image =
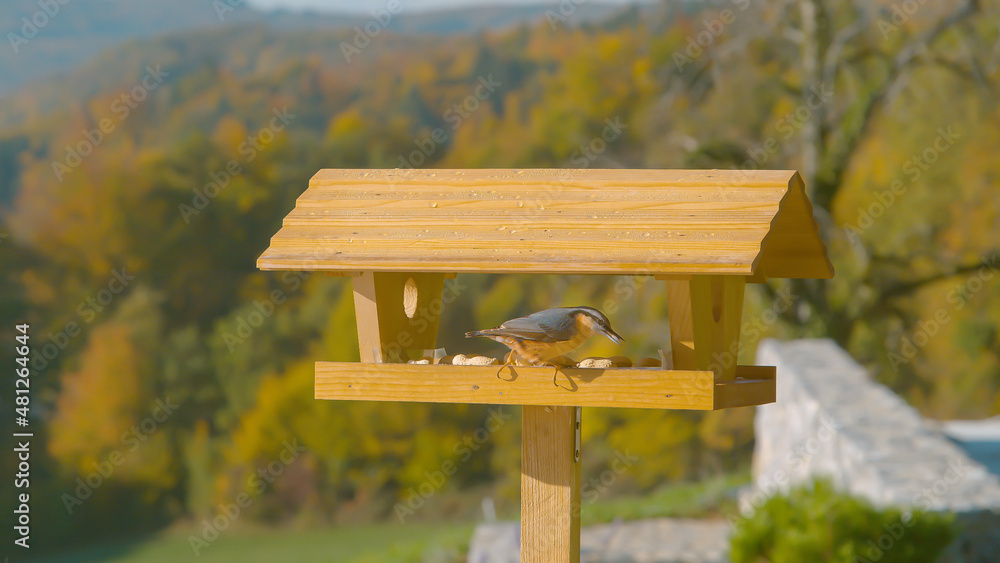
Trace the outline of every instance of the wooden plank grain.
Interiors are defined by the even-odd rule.
[[[734,276],[696,276],[690,282],[691,312],[693,317],[695,369],[715,371],[717,381],[732,380],[736,377],[745,289],[745,278]]]
[[[260,269],[277,270],[304,269],[355,271],[389,271],[392,267],[430,272],[623,273],[756,275],[755,279],[766,277],[831,277],[832,270],[799,175],[792,171],[656,170],[491,170],[321,170],[316,174],[257,263]]]
[[[562,202],[572,205],[585,205],[589,203],[613,201],[632,206],[661,206],[667,208],[721,208],[743,204],[764,205],[778,203],[787,191],[787,186],[752,187],[740,186],[683,187],[666,185],[654,186],[627,185],[628,192],[621,186],[608,186],[597,189],[577,186],[511,185],[498,185],[489,190],[471,189],[467,186],[452,184],[417,185],[413,184],[389,187],[372,184],[344,185],[310,187],[297,198],[298,203],[315,205],[335,201],[345,201],[354,206],[367,206],[384,205],[417,208],[432,202],[444,204],[467,202],[491,201],[521,208],[536,208]]]
[[[554,367],[509,367],[500,372],[503,379],[497,377],[498,366],[471,366],[316,362],[315,399],[344,400],[568,406],[587,406],[697,410],[714,410],[718,393],[728,393],[727,397],[740,397],[744,390],[757,394],[759,386],[774,388],[774,380],[759,382],[760,371],[753,367],[738,366],[735,381],[715,383],[712,371],[668,370],[645,368],[580,369],[561,369],[553,385]],[[739,378],[750,375],[759,379]]]
[[[753,406],[772,403],[776,402],[776,368],[772,366],[737,366],[737,380],[733,382],[716,382],[714,410]]]
[[[595,262],[582,258],[576,261],[568,260],[546,260],[544,256],[535,255],[531,260],[512,261],[501,257],[480,256],[469,258],[449,257],[447,262],[436,263],[425,259],[417,259],[410,256],[389,256],[382,253],[376,262],[365,262],[367,270],[392,272],[420,270],[430,272],[542,274],[601,274],[610,275],[671,273],[681,271],[696,275],[718,274],[747,276],[753,272],[743,259],[728,262],[718,259],[711,262],[666,259],[654,261],[647,256],[623,256],[619,261]],[[345,255],[342,260],[321,255],[305,253],[278,254],[266,253],[258,259],[258,267],[263,270],[304,270],[355,271],[358,263],[368,259],[368,255],[358,256]]]
[[[690,280],[672,280],[665,280],[670,332],[670,341],[673,369],[695,370],[694,345],[694,335],[691,305]]]
[[[632,246],[627,250],[634,252],[646,252],[652,255],[672,253],[678,256],[689,255],[704,255],[707,259],[728,251],[756,256],[758,245],[755,241],[735,236],[720,236],[713,240],[691,241],[681,238],[659,239],[652,237],[617,235],[612,238],[601,238],[586,235],[543,238],[487,232],[480,236],[455,238],[446,242],[430,233],[414,233],[410,238],[378,238],[372,234],[359,234],[357,238],[345,240],[327,239],[319,235],[312,236],[307,232],[293,238],[275,238],[272,243],[280,249],[311,251],[320,246],[319,250],[338,252],[349,250],[356,252],[374,252],[381,249],[411,252],[422,251],[430,253],[489,252],[495,254],[513,255],[518,251],[529,252],[549,252],[564,251],[579,254],[621,252],[623,242]],[[586,244],[587,248],[581,248],[581,244]]]
[[[574,458],[575,436],[575,406],[524,406],[522,411],[521,506],[521,563],[580,563],[580,521],[581,475],[580,461]]]
[[[445,277],[444,273],[404,272],[382,272],[364,271],[358,276],[352,278],[360,355],[363,361],[370,363],[418,359],[408,357],[407,350],[422,350],[435,348],[441,309],[441,299]],[[412,281],[416,300],[412,308],[421,312],[416,319],[407,316],[404,306],[404,287]]]
[[[459,182],[473,184],[495,185],[503,182],[516,183],[548,182],[575,183],[594,185],[619,185],[623,183],[659,185],[665,183],[694,186],[715,185],[764,185],[787,184],[795,172],[787,170],[721,170],[603,169],[321,169],[310,179],[310,185],[354,183],[380,183],[385,184],[418,182],[422,180],[433,183]]]

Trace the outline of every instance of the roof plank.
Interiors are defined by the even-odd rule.
[[[648,274],[725,274],[776,277],[831,277],[833,272],[800,178],[795,171],[538,169],[516,170],[355,170],[323,169],[316,174],[257,263],[262,270],[387,271]]]

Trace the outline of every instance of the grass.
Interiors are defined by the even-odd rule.
[[[222,532],[216,540],[201,550],[197,560],[204,563],[239,561],[247,562],[292,560],[305,563],[335,561],[343,563],[377,563],[388,562],[451,563],[463,561],[476,521],[458,522],[415,522],[402,525],[394,522],[359,526],[332,526],[328,528],[299,531],[280,529],[229,530]],[[670,485],[641,496],[602,497],[591,503],[584,501],[581,517],[583,526],[616,520],[630,520],[661,517],[717,517],[736,508],[735,490],[749,482],[749,474],[743,473],[712,478],[701,482]],[[196,559],[188,538],[196,530],[175,528],[143,541],[110,544],[43,560],[48,563],[91,562],[138,563],[164,563]]]
[[[293,560],[302,563],[335,561],[349,563],[414,562],[432,561],[441,563],[461,561],[474,528],[473,524],[435,524],[419,523],[402,525],[386,523],[362,526],[341,526],[318,530],[294,531],[277,529],[225,531],[196,557],[200,563],[275,561]],[[78,562],[163,563],[192,560],[196,558],[188,539],[193,530],[167,532],[145,542],[114,544],[43,560],[49,563]]]
[[[581,522],[583,526],[599,523],[610,522],[617,519],[630,520],[664,517],[691,518],[719,517],[737,510],[736,491],[741,487],[750,483],[749,473],[743,472],[737,474],[714,477],[700,482],[669,485],[642,496],[626,496],[599,499],[591,504],[584,503],[581,513]]]

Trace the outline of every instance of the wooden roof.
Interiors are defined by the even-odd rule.
[[[395,271],[634,274],[726,274],[776,278],[829,278],[834,274],[800,177],[796,171],[552,169],[398,170],[324,169],[316,174],[257,263],[262,270]]]

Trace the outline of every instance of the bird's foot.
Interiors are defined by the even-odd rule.
[[[497,378],[503,380],[503,379],[500,375],[504,368],[510,366],[514,361],[514,356],[512,353],[507,355],[503,364],[501,365],[496,374]]]

